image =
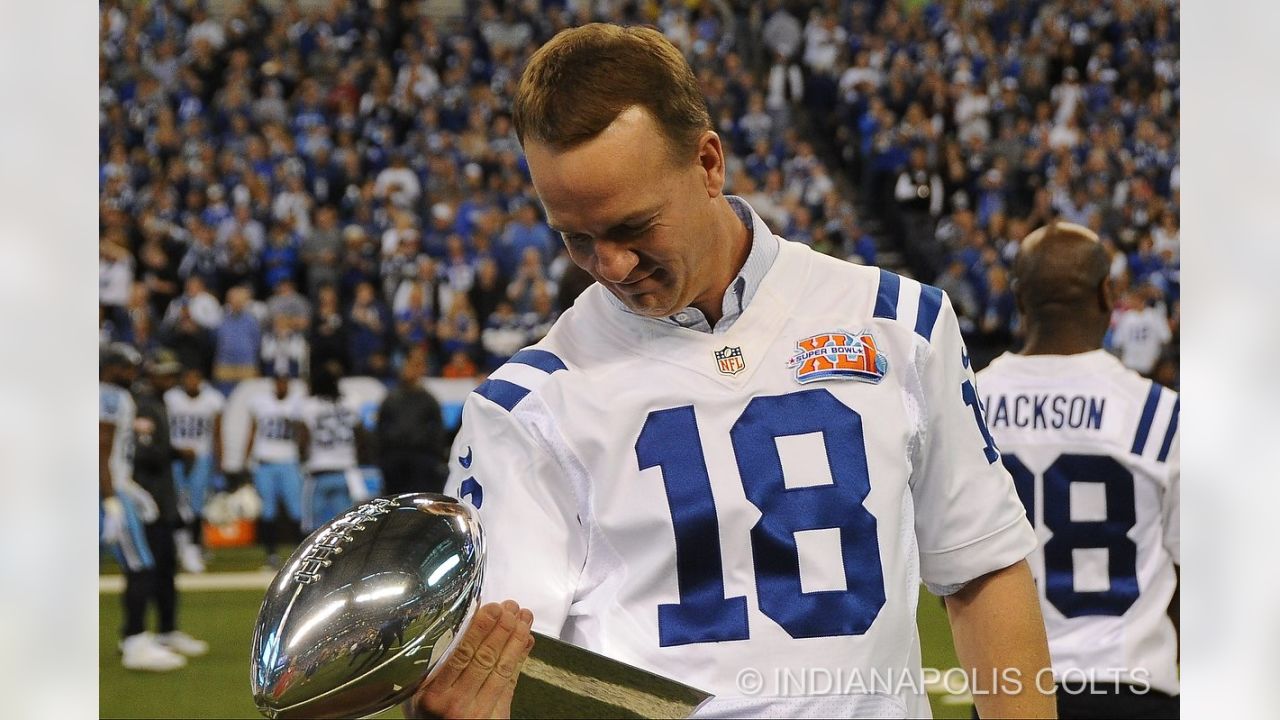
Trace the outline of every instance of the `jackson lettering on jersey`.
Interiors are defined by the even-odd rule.
[[[172,445],[176,448],[191,450],[198,455],[207,455],[212,453],[213,445],[213,431],[215,419],[222,411],[225,404],[225,399],[221,392],[206,384],[194,399],[180,387],[174,387],[165,392],[164,399],[169,418]]]
[[[1018,393],[1011,395],[986,396],[984,404],[989,429],[1013,427],[1036,429],[1101,429],[1107,398],[1094,395],[1073,394]]]
[[[954,312],[943,292],[884,271],[838,261],[773,236],[753,214],[754,241],[779,242],[779,252],[741,316],[724,330],[701,332],[622,311],[598,284],[584,292],[541,342],[513,357],[468,397],[445,491],[476,506],[486,529],[488,553],[484,601],[512,598],[534,612],[536,630],[715,693],[698,716],[929,716],[928,695],[905,686],[873,687],[873,673],[898,679],[921,670],[915,618],[920,580],[942,594],[1021,560],[1036,547],[1033,533],[982,420]],[[784,687],[785,672],[859,673],[869,691]],[[741,672],[759,671],[763,686],[741,688]]]
[[[1043,546],[1028,559],[1037,582],[1055,673],[1060,680],[1130,683],[1178,695],[1177,635],[1166,612],[1176,586],[1174,565],[1179,562],[1179,525],[1178,394],[1139,376],[1103,349],[1075,355],[1001,355],[978,375],[990,428]]]

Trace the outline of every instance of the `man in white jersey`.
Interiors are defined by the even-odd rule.
[[[174,463],[174,475],[187,528],[179,533],[179,557],[184,569],[190,572],[203,572],[204,564],[201,556],[203,511],[211,480],[222,469],[221,414],[226,402],[222,393],[205,382],[202,371],[195,366],[183,369],[179,385],[164,393],[164,400],[169,417],[172,446],[180,457]]]
[[[352,506],[354,502],[365,499],[366,491],[359,473],[357,461],[363,440],[358,410],[351,401],[341,395],[338,384],[343,370],[337,362],[331,361],[312,369],[310,380],[311,394],[299,402],[296,414],[295,438],[307,471],[302,490],[302,530],[308,533]]]
[[[267,555],[267,564],[272,567],[278,566],[279,559],[276,553],[280,510],[294,526],[301,523],[302,491],[302,477],[299,462],[299,451],[294,435],[294,426],[297,416],[299,399],[290,393],[290,376],[286,373],[275,375],[273,391],[254,396],[249,402],[250,426],[249,439],[245,456],[245,466],[252,468],[254,485],[263,503],[259,524],[259,536]]]
[[[1168,320],[1162,306],[1148,306],[1143,290],[1127,293],[1122,300],[1122,309],[1116,314],[1111,339],[1112,346],[1119,352],[1121,360],[1125,366],[1149,377],[1153,371],[1165,346],[1172,338]]]
[[[1178,394],[1138,375],[1101,348],[1112,306],[1107,254],[1094,233],[1078,225],[1060,223],[1036,230],[1023,242],[1014,267],[1016,301],[1028,327],[1027,344],[1020,354],[1004,353],[978,375],[989,426],[1043,545],[1029,560],[1036,577],[1052,655],[1060,717],[1177,717],[1178,711],[1177,627],[1168,614],[1176,591],[1179,556]]]
[[[128,390],[141,359],[135,349],[122,343],[114,343],[100,357],[99,481],[100,503],[100,545],[111,549],[125,574],[125,590],[122,597],[125,619],[120,647],[125,669],[161,672],[174,670],[186,665],[184,656],[165,647],[152,634],[145,632],[145,612],[154,582],[153,574],[155,562],[145,536],[145,524],[158,518],[159,510],[153,498],[133,481],[134,427],[136,406]]]
[[[743,200],[724,196],[725,156],[693,73],[677,48],[652,29],[589,25],[561,33],[533,54],[512,103],[515,122],[549,224],[562,234],[571,259],[596,279],[538,344],[517,354],[468,397],[446,490],[477,507],[486,529],[488,556],[482,607],[446,664],[414,697],[408,712],[448,716],[504,716],[530,642],[529,627],[714,693],[700,716],[927,717],[915,614],[920,579],[946,598],[961,663],[976,676],[975,697],[984,716],[1051,717],[1054,701],[1031,682],[1049,661],[1035,590],[1024,558],[1035,548],[1035,537],[983,423],[954,312],[943,292],[887,272],[845,263],[776,237]]]

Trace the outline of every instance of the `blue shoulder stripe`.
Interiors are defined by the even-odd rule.
[[[1175,401],[1172,411],[1170,423],[1168,427],[1157,458],[1158,461],[1163,462],[1167,459],[1178,425],[1180,398]]]
[[[1162,388],[1158,383],[1152,381],[1139,423],[1131,451],[1133,454],[1140,455],[1144,452],[1150,430],[1159,401]]]
[[[509,412],[532,391],[509,381],[497,379],[489,379],[477,387],[473,392],[499,405]]]
[[[531,349],[527,349],[519,351],[507,361],[509,362],[531,366],[549,374],[562,370],[567,370],[567,366],[554,354],[545,350]]]
[[[938,315],[940,311],[944,292],[938,288],[922,283],[919,308],[915,328],[915,332],[927,341],[931,339],[931,335]]]
[[[531,390],[521,385],[504,379],[490,378],[472,391],[497,404],[510,412],[526,397],[530,394]],[[567,367],[559,357],[548,351],[536,349],[525,349],[511,357],[507,362],[528,366],[548,374],[567,369]]]
[[[880,273],[880,279],[873,316],[875,318],[884,318],[892,320],[897,319],[897,308],[899,296],[900,279],[898,275],[881,268]]]

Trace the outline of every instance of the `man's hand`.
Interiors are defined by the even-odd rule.
[[[145,525],[155,522],[159,517],[159,508],[152,495],[130,478],[125,478],[117,482],[115,489],[117,494],[126,498],[131,501],[134,510]]]
[[[508,600],[500,604],[492,603],[482,606],[476,613],[460,642],[431,679],[422,685],[404,708],[407,717],[472,718],[509,718],[512,698],[520,670],[535,643],[530,629],[534,618],[530,610],[520,608],[516,602]]]
[[[121,500],[113,495],[100,500],[102,515],[99,539],[100,543],[109,545],[118,543],[123,538],[126,531],[125,526],[125,512]]]

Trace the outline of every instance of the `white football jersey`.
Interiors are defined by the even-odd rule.
[[[299,400],[297,418],[306,425],[309,435],[309,451],[306,469],[310,472],[343,471],[357,467],[357,454],[355,430],[360,421],[359,413],[353,402],[344,397],[335,402],[329,399],[311,396]]]
[[[213,444],[213,432],[215,419],[222,411],[225,404],[225,398],[221,392],[207,384],[202,386],[201,391],[196,397],[192,398],[180,387],[174,387],[165,392],[164,399],[169,419],[172,445],[176,448],[192,450],[199,456],[212,454]]]
[[[534,611],[536,630],[714,693],[699,716],[922,717],[931,713],[920,674],[916,611],[920,579],[945,594],[984,574],[1020,562],[1035,546],[1034,534],[983,424],[954,311],[942,291],[884,271],[836,260],[783,240],[778,255],[742,314],[725,332],[703,333],[623,311],[599,284],[585,291],[542,341],[516,355],[467,398],[446,491],[477,506],[489,541],[483,600],[513,599]],[[840,678],[823,692],[817,673]],[[769,230],[755,217],[757,235]]]
[[[260,462],[275,463],[299,462],[298,448],[293,428],[293,422],[297,419],[299,398],[291,394],[282,399],[278,398],[272,390],[250,398],[248,405],[250,415],[255,424],[252,452],[252,458]]]
[[[109,466],[113,483],[117,484],[124,480],[131,480],[133,476],[134,436],[133,426],[136,413],[136,405],[128,390],[115,385],[99,382],[100,408],[100,422],[113,424],[115,428],[114,437],[109,459]]]
[[[1180,691],[1176,663],[1177,639],[1167,610],[1176,587],[1174,564],[1179,563],[1179,473],[1178,394],[1136,374],[1103,349],[1075,355],[1001,355],[977,376],[988,423],[1043,546],[1029,559],[1037,582],[1055,673],[1060,681],[1129,682],[1175,695]]]

